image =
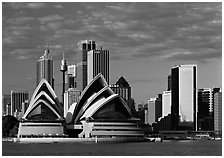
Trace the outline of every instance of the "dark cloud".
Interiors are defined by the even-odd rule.
[[[221,34],[222,28],[221,3],[151,3],[146,2],[142,3],[22,3],[3,3],[3,57],[7,57],[11,55],[18,59],[27,59],[35,57],[37,46],[43,44],[47,41],[51,41],[54,45],[62,45],[68,52],[68,56],[75,54],[77,48],[76,44],[79,40],[86,39],[92,39],[97,41],[98,45],[110,50],[111,54],[111,59],[116,60],[151,59],[156,58],[163,60],[196,60],[200,61],[212,58],[219,58],[221,55]],[[56,58],[61,53],[55,53]],[[20,54],[27,55],[23,57]]]

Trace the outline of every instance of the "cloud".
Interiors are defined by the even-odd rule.
[[[50,22],[64,19],[65,18],[56,14],[54,15],[50,15],[38,18],[39,21],[44,24]]]
[[[5,2],[5,4],[4,2],[5,6],[9,6],[13,8],[14,9],[25,9],[23,8],[30,9],[38,9],[46,7],[46,3],[35,2],[33,3],[29,3],[25,2],[27,3],[21,2]]]

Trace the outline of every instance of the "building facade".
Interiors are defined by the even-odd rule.
[[[87,85],[87,52],[89,52],[91,50],[96,50],[96,46],[95,41],[89,40],[83,40],[78,43],[79,52],[76,55],[76,72],[77,74],[75,82],[77,83],[77,89],[81,90],[80,91],[84,90],[84,89]]]
[[[214,95],[214,131],[221,132],[222,130],[222,92],[215,92]]]
[[[172,90],[172,104],[171,108],[172,126],[173,130],[174,130],[178,129],[181,122],[187,122],[192,123],[192,129],[197,130],[197,66],[195,65],[178,65],[180,66],[176,66],[171,69],[172,83],[171,92]]]
[[[133,110],[134,107],[130,107],[131,105],[131,88],[129,84],[122,75],[115,84],[110,85],[111,90],[112,89],[114,93],[119,95],[120,96],[121,96],[128,105],[131,110]]]
[[[212,90],[213,89],[209,88],[198,89],[198,111],[197,116],[198,126],[198,130],[213,130],[213,124],[212,126],[213,119],[212,112],[213,114],[212,94]]]
[[[146,108],[145,115],[145,123],[148,124],[152,125],[154,123],[158,122],[158,120],[162,115],[162,95],[160,94],[159,93],[158,98],[150,98],[148,101],[148,107]]]
[[[73,88],[69,88],[66,92],[65,90],[64,99],[64,117],[66,117],[68,110],[73,103],[78,102],[79,98],[81,94],[81,92],[77,89]]]
[[[171,114],[171,91],[164,91],[162,95],[162,117],[164,117],[170,114]]]
[[[10,106],[11,102],[11,95],[9,94],[4,94],[2,97],[2,114],[3,116],[7,114],[7,106]]]
[[[108,84],[109,82],[109,50],[102,50],[102,46],[100,50],[92,50],[88,52],[87,67],[88,65],[87,73],[88,71],[88,79],[87,83],[89,84],[92,79],[97,75],[100,73],[103,75],[107,82]]]
[[[27,91],[23,92],[21,92],[11,91],[11,110],[10,115],[14,116],[14,113],[17,112],[21,112],[22,110],[22,103],[29,99],[29,95]]]
[[[48,49],[46,49],[44,55],[39,58],[41,59],[37,60],[36,69],[36,84],[37,86],[42,79],[46,79],[53,88],[54,88],[54,84],[53,71],[53,63],[52,56],[50,54],[50,50]]]

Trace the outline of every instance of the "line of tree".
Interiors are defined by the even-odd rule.
[[[19,122],[16,117],[9,115],[5,115],[7,116],[3,116],[2,119],[2,136],[3,138],[10,137],[14,137],[16,136],[18,132]]]

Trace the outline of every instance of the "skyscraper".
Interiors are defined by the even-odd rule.
[[[6,115],[7,113],[7,105],[8,107],[11,103],[11,95],[9,94],[4,94],[2,97],[2,115]]]
[[[43,80],[43,78],[47,80],[50,85],[51,85],[53,89],[54,87],[53,70],[53,63],[52,56],[50,54],[50,50],[48,49],[46,49],[44,55],[39,58],[41,59],[37,60],[36,79],[36,85],[38,85],[41,80],[42,78]]]
[[[88,57],[87,61],[88,68],[87,73],[88,71],[88,85],[92,79],[97,75],[100,73],[102,74],[107,82],[108,84],[109,82],[109,50],[102,50],[102,46],[100,50],[92,50],[88,52]]]
[[[169,116],[167,115],[171,114],[171,91],[164,91],[162,95],[162,117]]]
[[[78,44],[79,51],[76,56],[76,66],[77,74],[76,78],[77,88],[78,89],[81,91],[87,86],[87,52],[91,50],[96,50],[96,46],[95,41],[89,40],[82,40],[84,41],[80,41]]]
[[[168,84],[167,91],[170,91],[172,86],[172,76],[170,74],[167,78]]]
[[[21,112],[22,110],[22,103],[29,99],[29,95],[27,91],[23,92],[19,92],[11,91],[11,110],[10,115],[14,115],[15,112],[18,111],[16,112]]]
[[[68,90],[70,88],[76,88],[76,84],[77,84],[75,80],[76,74],[76,65],[68,65],[68,71],[66,75],[66,81],[65,79],[66,88],[64,89]]]
[[[214,95],[214,131],[221,132],[222,130],[222,92],[215,92]]]
[[[197,66],[195,65],[178,65],[180,66],[176,66],[171,69],[172,85],[171,89],[172,91],[172,100],[171,111],[172,129],[176,130],[177,129],[178,129],[180,121],[181,122],[192,122],[192,129],[197,130]]]

